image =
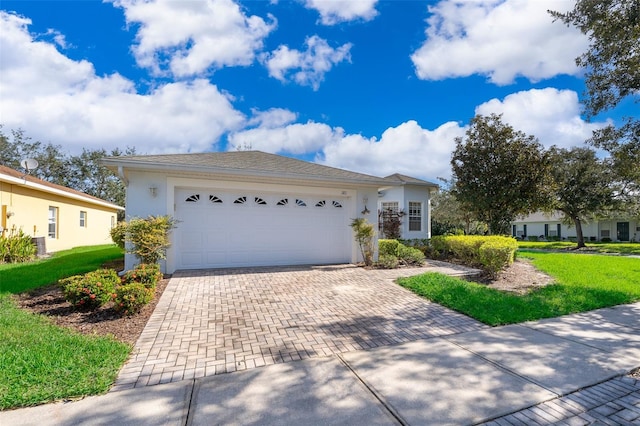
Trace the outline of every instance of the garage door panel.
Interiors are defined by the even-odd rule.
[[[193,189],[177,189],[176,194],[176,217],[180,222],[175,233],[177,268],[207,268],[241,266],[285,265],[321,263],[341,263],[350,261],[351,233],[346,207],[350,201],[346,198],[324,197],[296,194],[255,194],[250,191],[232,191]],[[296,200],[306,203],[305,207],[298,206]],[[336,208],[332,201],[338,202],[343,208]],[[234,200],[242,200],[246,202],[234,205]],[[277,205],[282,200],[287,200],[286,205]],[[213,198],[222,202],[212,203]]]

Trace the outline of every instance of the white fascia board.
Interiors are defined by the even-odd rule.
[[[126,209],[117,205],[104,201],[98,200],[77,194],[72,193],[48,186],[7,175],[3,174],[0,174],[0,179],[9,183],[22,186],[43,192],[61,196],[72,199],[78,200],[100,206],[124,211]]]

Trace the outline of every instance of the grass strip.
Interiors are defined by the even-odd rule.
[[[107,391],[116,378],[119,370],[130,353],[130,346],[108,337],[88,336],[52,325],[45,317],[29,313],[16,307],[10,295],[0,295],[0,367],[0,409],[28,406],[56,400],[99,394]]]
[[[640,243],[605,243],[599,242],[597,243],[586,243],[587,248],[598,253],[611,254],[615,253],[633,255],[640,255]],[[564,241],[537,242],[527,241],[519,241],[518,245],[520,249],[558,250],[565,250],[575,248],[577,244],[576,242]]]
[[[430,300],[470,316],[486,324],[494,326],[552,317],[634,302],[640,300],[640,259],[597,255],[553,253],[531,253],[518,254],[531,258],[534,266],[555,278],[555,283],[521,296],[488,288],[487,286],[435,273],[430,273],[398,280],[399,284]]]
[[[123,257],[123,251],[114,245],[80,247],[54,253],[50,258],[42,259],[33,262],[18,264],[0,264],[0,293],[18,293],[54,283],[60,279],[73,275],[85,273],[99,268],[103,263]]]

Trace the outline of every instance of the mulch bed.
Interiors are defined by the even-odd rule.
[[[65,300],[61,288],[57,285],[51,285],[13,296],[18,306],[34,313],[45,315],[56,325],[73,329],[83,334],[92,335],[111,335],[120,341],[134,345],[139,337],[168,283],[171,276],[165,275],[164,279],[157,282],[154,299],[138,313],[130,316],[122,315],[114,310],[112,302],[96,310],[79,310]],[[102,266],[106,268],[111,268],[117,271],[124,270],[123,261],[116,261]]]

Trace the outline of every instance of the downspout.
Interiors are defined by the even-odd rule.
[[[124,172],[124,169],[122,165],[119,165],[118,168],[118,177],[124,182],[126,187],[128,187],[129,183],[129,182]]]

